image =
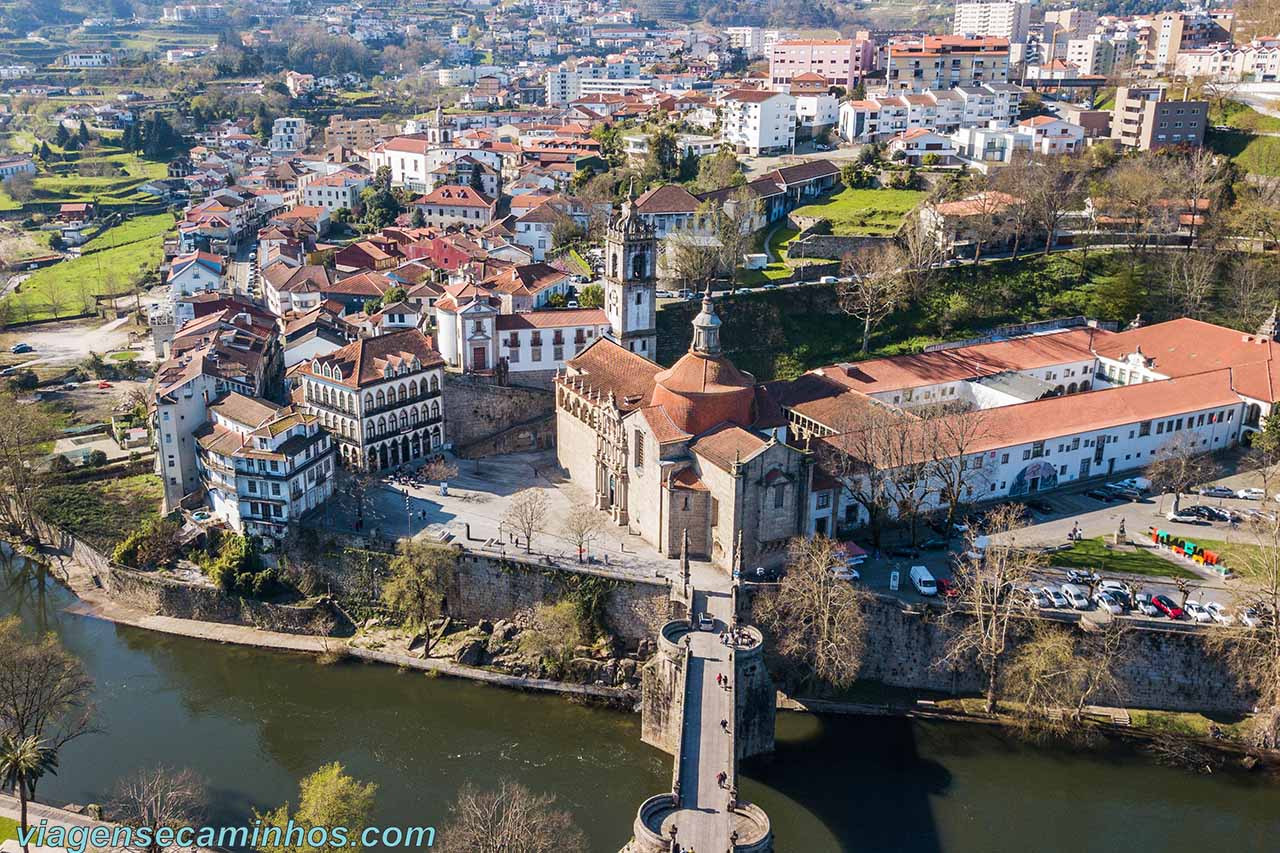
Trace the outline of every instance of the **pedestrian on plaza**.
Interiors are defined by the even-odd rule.
[[[728,731],[727,720],[722,718],[721,723],[722,729],[727,733]]]
[[[722,684],[722,674],[718,673],[717,673],[716,677],[716,681],[718,686]]]

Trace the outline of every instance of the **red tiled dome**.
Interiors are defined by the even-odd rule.
[[[755,382],[753,377],[739,370],[723,356],[690,351],[670,368],[656,375],[652,403],[663,407],[677,426],[690,435],[698,435],[719,424],[728,422],[745,427],[751,425]]]

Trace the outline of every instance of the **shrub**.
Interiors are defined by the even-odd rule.
[[[112,554],[113,561],[129,567],[148,570],[169,565],[176,561],[180,553],[179,535],[182,527],[178,521],[164,518],[150,520],[142,527],[134,531],[115,547]]]
[[[55,473],[63,473],[72,469],[73,465],[69,459],[64,455],[59,454],[53,457],[50,461],[50,470]]]
[[[107,456],[105,452],[101,450],[93,450],[88,456],[86,460],[86,465],[90,467],[99,467],[107,463]]]

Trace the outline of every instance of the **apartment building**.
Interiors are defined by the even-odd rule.
[[[730,47],[743,53],[750,60],[764,55],[764,31],[761,27],[750,26],[726,27],[723,34],[728,38]]]
[[[739,153],[749,156],[784,152],[790,149],[794,142],[796,126],[796,98],[781,92],[739,89],[724,95],[721,104],[722,138]]]
[[[444,361],[421,330],[405,328],[375,337],[359,339],[307,363],[299,370],[301,410],[315,416],[336,441],[343,463],[359,470],[381,470],[420,460],[445,443],[445,418],[443,408]]]
[[[998,37],[1006,39],[1012,44],[1026,44],[1029,38],[1031,18],[1031,4],[1026,0],[1009,0],[1005,2],[958,2],[955,9],[952,32],[957,35]]]
[[[830,85],[851,88],[856,85],[863,75],[872,70],[875,53],[875,44],[868,39],[800,39],[775,42],[770,53],[770,88],[787,93],[792,78],[805,74],[818,74]]]
[[[221,290],[226,281],[228,270],[223,256],[211,253],[198,251],[175,257],[170,264],[167,282],[170,291],[169,295],[175,325],[180,328],[188,321],[194,319],[194,310],[189,298],[198,294]]]
[[[1246,45],[1219,44],[1204,48],[1181,50],[1175,60],[1174,71],[1177,76],[1187,78],[1204,78],[1223,83],[1258,82],[1272,82],[1280,80],[1280,36],[1256,38]]]
[[[497,203],[469,186],[443,185],[416,199],[413,206],[423,211],[426,226],[443,227],[454,224],[461,224],[470,226],[491,224]]]
[[[192,433],[197,446],[197,470],[210,509],[238,533],[284,540],[290,525],[322,505],[333,493],[337,467],[334,440],[321,428],[318,417],[230,391],[208,407],[208,421]]]
[[[1220,19],[1201,10],[1189,12],[1163,12],[1151,17],[1149,25],[1142,29],[1139,36],[1140,48],[1138,63],[1142,68],[1158,73],[1173,70],[1178,54],[1184,50],[1207,47],[1214,44],[1230,41],[1230,34],[1222,25]]]
[[[361,192],[369,185],[369,178],[367,174],[344,170],[333,174],[313,178],[302,186],[302,206],[321,209],[331,214],[340,209],[355,210],[359,208]]]
[[[632,88],[616,91],[617,87],[601,81],[627,81],[638,84],[643,79],[639,63],[629,58],[618,58],[608,61],[592,57],[567,61],[547,71],[545,81],[547,106],[565,106],[589,93],[624,94]],[[594,84],[588,88],[583,85],[589,81]],[[652,80],[648,80],[644,85],[651,85]]]
[[[837,129],[841,137],[851,142],[865,142],[880,141],[909,130],[924,129],[947,134],[966,127],[1008,126],[1017,115],[1025,90],[1013,84],[997,83],[978,86],[963,86],[943,91],[927,90],[918,94],[889,95],[840,103]]]
[[[272,153],[294,153],[305,149],[309,135],[308,125],[305,119],[297,117],[280,117],[273,122],[271,135],[268,146]]]
[[[1102,34],[1095,33],[1085,38],[1067,40],[1063,58],[1068,64],[1076,67],[1080,76],[1108,76],[1116,67],[1116,43]]]
[[[379,120],[370,118],[356,119],[347,119],[340,115],[332,115],[324,131],[325,148],[330,148],[339,146],[362,152],[372,147],[381,137]]]
[[[1200,147],[1203,143],[1207,123],[1208,103],[1204,101],[1170,100],[1166,98],[1167,90],[1164,85],[1118,87],[1111,126],[1111,138],[1120,144],[1145,151],[1176,145]]]
[[[1009,41],[1001,37],[926,36],[917,40],[890,41],[886,50],[886,86],[889,94],[916,93],[929,89],[937,91],[962,86],[977,86],[1008,81],[1010,54]]]

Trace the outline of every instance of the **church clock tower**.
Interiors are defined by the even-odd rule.
[[[621,214],[609,226],[606,237],[606,264],[604,289],[605,309],[614,337],[623,347],[656,362],[656,286],[657,240],[653,229],[635,212],[633,198],[623,203]]]

